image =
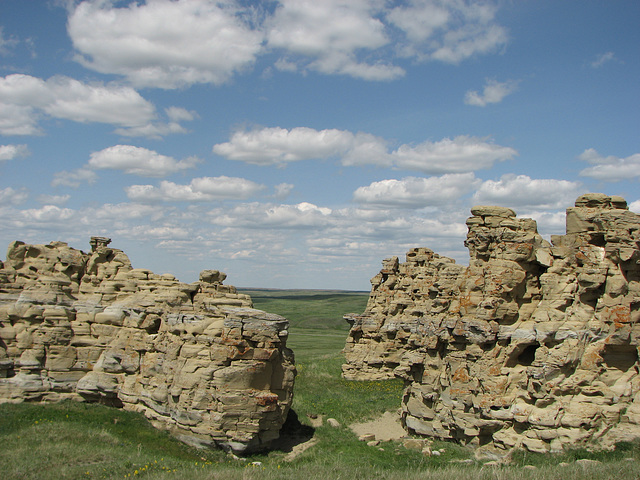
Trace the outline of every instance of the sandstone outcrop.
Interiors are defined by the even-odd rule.
[[[624,198],[591,193],[578,198],[574,206],[566,210],[566,235],[552,236],[550,244],[538,234],[535,220],[517,218],[513,210],[500,207],[473,207],[468,223],[469,267],[462,266],[423,247],[410,250],[401,264],[396,257],[384,261],[382,270],[373,278],[370,299],[364,314],[344,316],[352,325],[346,345],[343,375],[346,379],[361,380],[402,377],[407,383],[402,403],[404,425],[410,433],[502,448],[522,447],[535,452],[560,451],[563,447],[589,444],[609,448],[617,442],[640,438],[640,382],[638,352],[640,341],[640,216],[628,210]]]
[[[16,241],[9,246],[6,261],[0,263],[0,402],[57,401],[67,398],[101,402],[144,413],[156,427],[168,430],[185,442],[199,446],[217,446],[236,452],[245,452],[265,447],[278,436],[291,404],[295,370],[292,353],[286,346],[288,321],[282,317],[253,309],[251,298],[222,283],[227,275],[216,270],[204,270],[197,282],[185,285],[169,274],[158,275],[144,269],[133,268],[128,257],[120,250],[108,247],[110,239],[94,236],[91,241],[92,251],[87,254],[58,241],[47,245],[29,245]]]

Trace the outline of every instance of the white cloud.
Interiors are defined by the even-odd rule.
[[[332,210],[325,207],[319,207],[306,201],[295,205],[279,205],[252,203],[239,205],[227,210],[223,209],[214,210],[209,213],[211,224],[227,227],[239,227],[255,229],[299,229],[324,227],[331,223]]]
[[[459,136],[452,139],[446,138],[438,142],[424,142],[416,146],[403,144],[390,154],[388,150],[388,142],[381,138],[367,133],[353,133],[348,131],[335,129],[317,130],[305,127],[297,127],[290,130],[276,127],[234,132],[229,142],[218,144],[213,147],[213,152],[228,159],[259,165],[284,165],[289,162],[311,159],[322,159],[339,156],[343,165],[348,166],[374,165],[419,171],[430,174],[453,173],[460,173],[489,168],[496,162],[513,158],[517,153],[514,149],[494,144],[476,137]]]
[[[514,148],[497,145],[476,137],[458,136],[452,139],[446,138],[437,142],[424,142],[416,146],[403,145],[391,154],[396,167],[405,169],[421,171],[429,174],[470,172],[475,170],[491,168],[495,162],[509,160],[518,154]]]
[[[27,209],[22,211],[22,216],[23,214],[25,224],[29,224],[31,222],[38,224],[54,224],[62,222],[67,222],[76,216],[76,212],[74,210],[67,208],[61,208],[54,205],[45,205],[38,209]]]
[[[154,105],[145,99],[131,87],[114,84],[93,83],[89,84],[64,76],[54,76],[47,80],[23,74],[13,74],[0,78],[0,102],[2,109],[0,116],[0,133],[7,135],[31,135],[40,133],[36,123],[43,114],[53,118],[64,119],[82,123],[103,123],[118,126],[117,133],[130,136],[146,136],[157,137],[170,133],[182,133],[186,131],[175,120],[167,124],[157,121],[157,113]],[[175,117],[181,110],[168,110],[167,115]]]
[[[342,165],[349,166],[376,165],[386,167],[392,166],[393,162],[393,158],[388,151],[388,142],[381,138],[370,134],[362,133],[358,133],[353,136],[352,143],[348,151],[343,154],[341,161]]]
[[[586,150],[578,156],[579,159],[593,165],[581,171],[579,175],[600,180],[612,182],[635,179],[640,179],[640,152],[625,158],[610,156],[605,157],[600,155],[595,149],[591,148]]]
[[[502,176],[498,181],[490,180],[483,182],[473,196],[474,204],[497,205],[512,207],[527,207],[535,210],[546,209],[563,209],[572,204],[579,194],[580,183],[563,180],[551,179],[533,179],[526,175],[507,174]]]
[[[146,239],[150,238],[159,239],[188,239],[190,234],[188,230],[181,226],[173,225],[167,224],[169,225],[162,225],[150,227],[149,225],[134,226],[130,233],[132,236]]]
[[[121,170],[128,174],[131,174],[148,177],[161,177],[187,169],[193,168],[200,160],[196,157],[190,157],[178,161],[171,157],[163,155],[151,150],[145,148],[128,145],[116,145],[91,154],[88,166],[95,169],[110,169]]]
[[[390,40],[385,31],[385,24],[375,15],[381,12],[383,5],[381,1],[359,0],[325,0],[321,2],[314,0],[281,0],[279,6],[267,23],[267,38],[268,46],[274,49],[283,49],[289,53],[309,60],[301,60],[304,69],[310,69],[326,74],[343,74],[367,80],[392,80],[405,74],[403,69],[380,60],[373,63],[359,61],[357,55],[358,51],[374,51],[388,44]],[[276,65],[281,70],[293,70],[295,63],[290,60],[281,59]]]
[[[221,176],[219,177],[207,177],[195,178],[187,185],[182,185],[167,181],[162,181],[159,187],[148,185],[135,185],[125,188],[127,196],[133,201],[146,202],[175,201],[182,202],[205,202],[217,200],[233,199],[235,200],[246,199],[262,190],[264,186],[243,178]]]
[[[130,87],[113,85],[104,85],[100,83],[92,84],[83,83],[71,78],[56,76],[43,83],[43,94],[51,97],[50,101],[43,106],[43,110],[52,117],[66,119],[83,123],[104,123],[129,127],[135,127],[149,122],[155,116],[155,107]]]
[[[282,184],[275,185],[274,189],[275,191],[275,197],[280,199],[285,198],[289,195],[294,188],[295,186],[292,184],[284,183],[280,183]]]
[[[408,2],[406,6],[394,8],[388,13],[387,17],[391,23],[402,29],[410,41],[418,44],[425,41],[434,35],[438,31],[446,28],[447,24],[451,21],[451,11],[446,4],[439,4],[439,2],[417,2]]]
[[[104,222],[104,225],[111,225],[115,222],[120,222],[132,220],[137,223],[142,219],[146,217],[150,217],[152,221],[159,221],[163,219],[165,215],[173,212],[165,206],[159,206],[136,203],[120,203],[118,204],[105,204],[98,207],[88,209],[84,212],[84,216],[89,224],[93,220],[100,222]]]
[[[640,214],[640,200],[635,200],[637,201],[631,202],[628,206],[630,211]]]
[[[68,194],[62,195],[47,195],[43,194],[38,196],[38,200],[41,204],[46,205],[62,205],[66,203],[72,197]]]
[[[405,33],[407,39],[405,43],[398,46],[401,54],[408,57],[414,57],[420,60],[436,60],[456,64],[474,55],[488,53],[506,45],[508,38],[506,29],[495,22],[497,7],[489,2],[477,2],[433,0],[410,0],[407,4],[393,8],[388,13],[388,20]]]
[[[401,180],[389,179],[371,183],[370,185],[358,188],[354,193],[353,197],[354,201],[365,205],[380,206],[390,208],[422,208],[430,206],[445,205],[455,201],[472,190],[480,181],[476,179],[473,173],[447,174],[440,177],[419,178],[413,177],[408,177]]]
[[[168,123],[151,123],[140,126],[124,128],[117,128],[113,133],[128,137],[147,137],[157,139],[169,134],[173,134],[188,133],[187,129],[175,122]]]
[[[36,135],[42,133],[37,125],[38,119],[38,112],[33,107],[17,105],[4,102],[0,99],[0,134],[9,136],[18,135]]]
[[[259,165],[283,165],[289,162],[318,158],[326,158],[342,154],[348,150],[353,144],[354,135],[350,132],[335,129],[319,130],[303,127],[299,127],[289,130],[276,127],[247,131],[238,131],[233,134],[229,142],[215,145],[213,148],[213,152],[228,159]]]
[[[26,145],[23,144],[19,145],[10,144],[8,145],[0,145],[0,161],[5,161],[12,160],[19,157],[25,157],[30,153]]]
[[[56,172],[51,183],[53,187],[65,186],[73,188],[78,188],[83,183],[93,184],[97,180],[97,176],[95,172],[85,167],[84,167],[71,171],[66,171]]]
[[[195,279],[202,268],[217,268],[228,272],[235,285],[265,285],[287,287],[276,283],[279,276],[304,282],[306,278],[333,278],[334,284],[346,288],[366,284],[367,280],[379,270],[380,259],[393,255],[403,255],[410,247],[427,246],[442,254],[465,260],[468,255],[462,244],[466,230],[462,214],[445,206],[420,211],[377,208],[351,208],[333,209],[305,202],[293,204],[219,202],[216,206],[194,202],[187,206],[131,202],[116,204],[100,204],[76,210],[53,205],[24,210],[10,205],[0,206],[1,236],[5,244],[17,238],[32,243],[47,243],[54,238],[86,246],[89,235],[102,235],[114,238],[114,247],[136,251],[143,246],[155,254],[148,256],[140,266],[158,272],[166,269],[180,277],[186,276]]]
[[[29,197],[28,192],[24,188],[17,190],[11,187],[8,187],[4,189],[0,189],[0,206],[5,205],[18,205],[24,202]]]
[[[397,6],[380,0],[281,0],[275,13],[266,23],[268,47],[286,50],[288,57],[276,62],[276,67],[290,71],[311,69],[327,74],[343,74],[367,80],[391,80],[405,75],[404,69],[392,63],[396,56],[414,58],[418,60],[438,60],[450,63],[457,63],[478,53],[488,53],[506,44],[507,38],[506,30],[495,22],[496,6],[486,3],[455,1],[413,0]]]
[[[566,234],[566,208],[572,204],[563,205],[562,210],[561,211],[518,211],[517,213],[519,218],[531,218],[536,220],[538,232],[550,242],[550,235],[562,235]]]
[[[516,90],[518,83],[517,81],[509,80],[505,82],[498,82],[493,79],[487,79],[482,94],[480,94],[476,91],[468,91],[465,96],[464,104],[483,107],[491,103],[499,103],[508,95],[512,93]]]
[[[8,55],[18,42],[15,38],[11,37],[7,38],[4,35],[3,28],[4,27],[0,26],[0,56]]]
[[[591,67],[594,68],[598,68],[602,67],[605,63],[615,60],[615,53],[610,51],[608,52],[597,55],[596,59],[590,63]]]
[[[191,121],[199,117],[196,111],[189,111],[181,107],[171,106],[173,107],[166,108],[165,111],[166,114],[169,119],[175,122],[186,121]]]
[[[85,0],[69,10],[68,30],[80,63],[99,72],[124,76],[135,86],[171,89],[205,82],[219,85],[228,81],[236,74],[251,67],[259,56],[269,53],[278,55],[273,65],[279,70],[305,73],[311,70],[325,74],[338,74],[371,81],[393,80],[403,76],[406,70],[394,63],[397,59],[434,60],[455,64],[475,55],[493,52],[507,43],[507,31],[495,21],[497,7],[492,2],[435,0],[411,0],[399,4],[382,0],[275,0],[271,2],[248,2],[197,0],[150,0],[117,7],[115,2],[100,0]]]
[[[231,78],[233,74],[251,65],[262,48],[263,34],[243,21],[243,15],[251,12],[240,10],[233,1],[216,2],[201,0],[157,0],[144,3],[134,2],[124,7],[116,8],[113,3],[99,0],[90,0],[78,4],[68,18],[68,32],[78,54],[76,59],[85,66],[100,72],[125,75],[134,85],[148,87],[173,88],[200,83],[222,84]]]

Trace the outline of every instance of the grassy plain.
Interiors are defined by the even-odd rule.
[[[219,451],[196,450],[181,444],[165,433],[155,430],[139,415],[103,406],[73,403],[0,405],[0,479],[59,479],[120,478],[218,480],[332,479],[431,480],[479,479],[483,480],[640,479],[640,446],[624,445],[615,452],[594,454],[580,449],[560,455],[516,454],[513,465],[490,467],[475,461],[471,450],[455,444],[434,441],[433,449],[443,449],[442,455],[427,457],[398,443],[385,442],[373,448],[359,441],[347,427],[350,423],[374,418],[385,411],[395,411],[400,405],[402,386],[398,381],[370,382],[347,382],[340,378],[341,354],[347,329],[342,317],[343,313],[363,311],[367,295],[343,292],[260,291],[253,293],[255,307],[286,316],[291,320],[289,346],[294,349],[299,373],[296,382],[294,411],[303,426],[296,431],[305,438],[313,437],[316,443],[292,460],[287,462],[288,447],[239,460]],[[314,430],[311,426],[310,416],[334,418],[342,425],[336,429],[325,423]],[[577,458],[598,459],[601,463],[582,465],[574,463]]]

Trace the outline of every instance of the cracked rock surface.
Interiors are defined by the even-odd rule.
[[[522,447],[535,452],[558,451],[567,446],[590,445],[609,447],[617,442],[640,438],[640,382],[638,356],[640,337],[640,216],[628,210],[625,199],[596,193],[580,196],[566,214],[566,235],[552,236],[550,244],[538,234],[535,220],[518,218],[511,208],[478,205],[471,210],[466,241],[470,256],[468,268],[424,248],[411,249],[402,263],[395,257],[383,261],[383,269],[372,280],[372,289],[365,313],[344,316],[352,326],[346,343],[343,376],[354,381],[400,377],[408,383],[402,402],[402,423],[410,433],[502,448]]]
[[[110,238],[93,237],[89,254],[72,248],[62,242],[34,246],[15,241],[9,246],[5,263],[0,261],[0,402],[79,400],[101,402],[143,413],[156,427],[168,430],[183,441],[196,446],[219,447],[239,453],[265,448],[277,437],[291,406],[295,373],[293,354],[286,346],[288,322],[285,318],[253,309],[250,297],[237,292],[233,286],[222,285],[227,275],[216,270],[203,270],[197,283],[185,284],[168,274],[158,275],[147,270],[133,267],[123,251],[109,247]]]

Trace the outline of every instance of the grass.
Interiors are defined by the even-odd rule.
[[[240,292],[250,294],[255,308],[284,316],[288,319],[292,330],[297,328],[329,330],[348,332],[349,327],[342,317],[345,313],[360,313],[364,311],[368,298],[369,292],[334,291],[330,290],[281,290],[259,289],[239,289]]]
[[[140,415],[104,406],[75,403],[0,405],[0,479],[57,479],[120,478],[217,480],[290,479],[318,480],[322,479],[443,480],[479,479],[483,480],[640,479],[640,445],[624,444],[614,452],[599,453],[577,450],[557,455],[538,455],[519,453],[513,456],[514,465],[489,467],[475,461],[471,450],[455,444],[434,441],[431,449],[444,449],[443,455],[427,457],[396,442],[384,442],[375,448],[360,442],[346,426],[353,422],[374,418],[385,411],[399,409],[403,386],[399,381],[347,382],[340,378],[341,354],[346,335],[345,328],[317,328],[317,321],[305,323],[310,318],[321,318],[331,305],[340,321],[343,313],[364,311],[361,296],[345,294],[350,299],[330,299],[328,295],[341,296],[342,292],[330,293],[279,292],[280,297],[271,290],[269,300],[300,315],[290,330],[289,345],[294,349],[299,373],[296,383],[294,410],[302,426],[298,431],[312,437],[318,442],[292,461],[285,461],[287,450],[276,450],[237,460],[221,451],[197,450],[183,445],[165,432],[157,431]],[[342,427],[334,428],[325,423],[312,431],[310,415],[336,419]],[[577,458],[591,458],[603,463],[584,466],[574,463]],[[302,298],[306,298],[306,312],[301,307]],[[265,308],[259,301],[255,301],[257,308]],[[571,463],[562,467],[561,462]]]

